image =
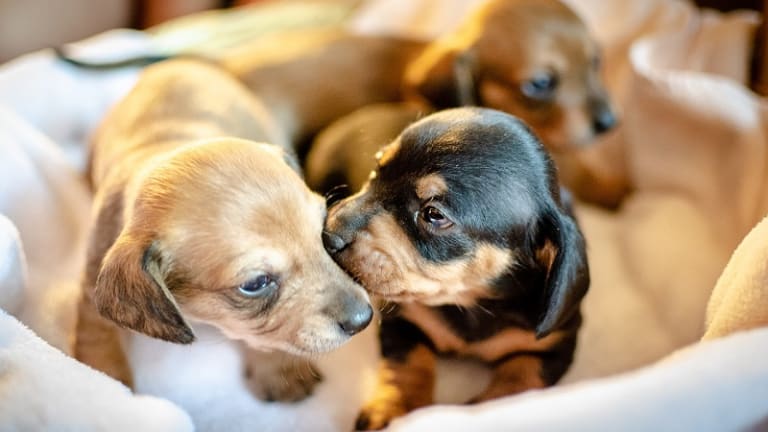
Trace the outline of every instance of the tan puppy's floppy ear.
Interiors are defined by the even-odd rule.
[[[540,223],[540,231],[544,236],[544,242],[536,252],[536,259],[547,268],[546,288],[544,296],[544,312],[536,328],[536,337],[541,338],[563,325],[578,312],[581,300],[588,290],[590,279],[584,239],[571,216],[554,209],[548,209],[545,213]]]
[[[122,326],[170,342],[188,344],[194,340],[194,334],[181,315],[178,307],[164,280],[162,257],[156,243],[137,239],[130,235],[123,233],[115,242],[104,257],[96,282],[93,298],[95,304],[101,314]]]
[[[438,109],[460,106],[473,106],[478,104],[474,73],[475,58],[473,50],[469,48],[464,49],[445,45],[438,45],[429,48],[410,65],[406,73],[405,82],[405,97],[422,103],[426,103]]]

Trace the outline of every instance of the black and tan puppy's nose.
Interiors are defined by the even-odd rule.
[[[358,333],[367,327],[371,320],[373,315],[373,311],[370,305],[366,303],[350,314],[343,320],[338,322],[339,326],[343,332],[350,336],[352,336]]]
[[[335,254],[339,252],[345,248],[349,243],[340,236],[331,232],[323,231],[322,235],[322,239],[325,249],[331,254]]]

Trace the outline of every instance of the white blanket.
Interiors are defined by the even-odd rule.
[[[575,363],[561,386],[471,408],[439,407],[419,413],[393,426],[405,430],[429,430],[446,419],[479,430],[498,430],[500,424],[526,429],[643,430],[650,429],[737,430],[767,416],[768,362],[764,362],[768,336],[763,329],[694,347],[654,365],[646,366],[698,340],[705,332],[705,312],[710,293],[733,250],[747,233],[768,211],[768,146],[765,102],[743,87],[754,15],[700,13],[686,3],[666,0],[570,0],[605,46],[608,81],[624,116],[621,128],[595,148],[596,159],[615,155],[602,149],[619,145],[627,159],[606,161],[629,177],[636,189],[616,214],[581,205],[576,209],[588,242],[593,283],[584,305],[585,321]],[[131,86],[136,70],[89,74],[56,63],[43,51],[0,67],[0,214],[0,259],[0,306],[17,317],[52,346],[68,353],[90,200],[81,180],[87,137],[105,110]],[[187,348],[139,337],[129,349],[139,392],[165,397],[186,410],[199,430],[347,430],[372,384],[376,329],[368,330],[343,349],[319,360],[326,379],[314,397],[297,405],[266,404],[253,399],[243,388],[236,346],[208,329],[200,329],[203,340]],[[0,321],[0,332],[30,343],[0,344],[0,390],[0,408],[9,401],[29,409],[0,410],[0,430],[18,430],[33,416],[50,429],[78,420],[81,430],[114,430],[88,411],[42,409],[76,391],[86,393],[91,374],[107,394],[120,393],[115,383],[59,354],[50,356],[57,380],[45,381],[45,391],[34,391],[40,383],[19,380],[47,367],[14,360],[39,351],[55,352],[9,317]],[[455,23],[462,9],[434,8],[439,2],[424,0],[403,2],[375,1],[352,22],[360,29],[432,36]],[[754,298],[765,299],[766,284],[741,277],[759,261],[742,257],[721,281],[708,318],[720,337],[745,326],[718,325],[719,317],[744,304],[739,290],[753,291]],[[153,43],[144,33],[115,31],[83,44],[84,53],[98,57],[144,50]],[[369,13],[390,7],[404,17],[433,16],[425,23],[415,19],[371,19]],[[443,385],[443,400],[459,400],[464,384]],[[172,405],[158,404],[155,410],[183,425]],[[115,407],[126,403],[127,394],[114,397]],[[766,257],[752,245],[746,256]],[[715,413],[724,415],[719,423],[707,422]],[[483,413],[467,418],[476,409]]]

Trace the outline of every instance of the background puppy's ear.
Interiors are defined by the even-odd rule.
[[[438,109],[462,106],[473,106],[478,104],[474,73],[474,55],[471,48],[463,49],[439,45],[430,47],[409,66],[405,79],[406,86],[405,90],[406,98],[415,100],[422,103],[426,103]]]
[[[546,288],[544,301],[545,311],[536,328],[536,334],[538,338],[543,337],[564,324],[578,312],[581,300],[588,290],[590,281],[585,242],[575,222],[570,215],[561,212],[553,208],[546,211],[540,223],[540,235],[544,236],[543,243],[536,252],[536,259],[547,268]]]
[[[96,282],[93,298],[94,303],[102,315],[124,327],[170,342],[187,344],[194,340],[194,333],[182,317],[176,302],[165,283],[160,252],[154,242],[137,240],[124,233],[115,242],[104,257]]]

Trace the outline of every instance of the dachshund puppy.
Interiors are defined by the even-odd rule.
[[[457,106],[474,105],[495,108],[518,116],[531,126],[556,159],[563,181],[582,199],[610,207],[618,204],[629,189],[629,182],[623,173],[607,174],[590,163],[583,150],[597,136],[613,128],[618,123],[601,79],[599,49],[585,25],[573,11],[557,0],[489,0],[469,15],[458,28],[431,42],[392,37],[354,35],[339,31],[306,31],[272,36],[216,54],[216,61],[241,79],[270,109],[303,160],[314,136],[333,121],[362,107],[378,103],[407,101],[421,105],[422,112]],[[78,66],[106,68],[159,60],[149,57],[108,64],[91,64],[73,59],[59,51],[60,57]]]
[[[391,103],[370,105],[359,109],[333,122],[316,136],[306,157],[304,165],[305,178],[309,188],[335,199],[347,195],[349,191],[356,191],[360,189],[376,166],[375,154],[386,144],[395,139],[407,126],[423,116],[424,110],[415,104]]]
[[[479,105],[498,109],[518,116],[533,128],[549,149],[567,149],[587,145],[596,136],[612,128],[617,121],[600,78],[600,53],[586,26],[573,11],[557,0],[489,0],[470,15],[459,28],[432,42],[426,42],[388,37],[365,36],[325,32],[284,36],[235,49],[222,55],[221,63],[278,112],[279,120],[294,142],[303,143],[334,120],[363,106],[376,103],[408,100],[436,109],[466,105]]]
[[[338,347],[366,326],[373,315],[366,293],[326,254],[321,237],[326,210],[323,199],[309,190],[296,170],[297,164],[290,150],[266,110],[239,82],[217,66],[189,60],[172,60],[146,68],[133,90],[107,116],[96,136],[92,147],[90,174],[95,193],[94,218],[78,320],[75,357],[129,385],[132,378],[121,345],[118,326],[171,342],[185,344],[194,342],[193,322],[215,326],[225,335],[260,350],[277,350],[294,355],[322,353]],[[300,399],[312,389],[300,380],[307,375],[288,366],[271,378],[275,387],[264,390],[271,399]],[[258,368],[296,364],[279,357],[284,361],[250,365],[252,376],[263,375]]]
[[[382,362],[375,396],[364,406],[356,424],[359,429],[380,429],[394,418],[433,402],[436,354],[477,358],[494,368],[490,385],[471,401],[482,401],[554,384],[566,372],[572,360],[581,321],[580,303],[590,284],[584,241],[566,202],[562,199],[554,166],[540,142],[522,122],[506,113],[482,108],[459,108],[432,114],[413,124],[378,154],[377,167],[361,191],[329,208],[323,240],[335,259],[374,295],[397,306],[383,314],[380,332]]]

